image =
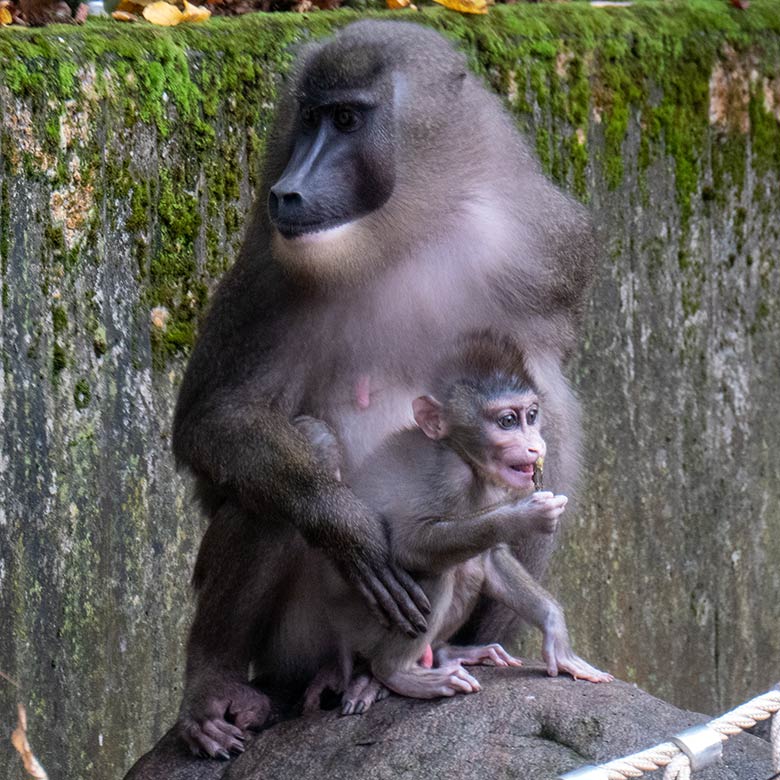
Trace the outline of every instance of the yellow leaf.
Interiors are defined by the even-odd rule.
[[[182,21],[185,22],[200,22],[205,21],[210,18],[211,12],[208,8],[201,6],[196,6],[184,0],[184,9]]]
[[[143,15],[147,20],[156,25],[163,26],[174,26],[179,24],[183,19],[183,15],[176,6],[170,4],[164,0],[157,0],[157,1],[145,7],[143,11]]]
[[[487,0],[436,0],[434,1],[452,10],[458,11],[462,13],[481,14],[487,14]]]
[[[386,0],[386,4],[389,9],[395,10],[405,8],[410,6],[412,0]]]
[[[125,22],[133,22],[140,21],[140,16],[129,11],[121,10],[115,10],[111,15],[114,20]]]
[[[4,8],[0,8],[0,25],[4,26],[11,25],[13,21],[13,18],[11,13],[7,7],[2,7]]]
[[[23,705],[18,704],[18,725],[11,735],[11,741],[14,747],[21,757],[24,767],[30,777],[36,780],[48,780],[47,774],[33,753],[27,738],[27,722],[26,711]]]
[[[121,0],[115,9],[115,10],[137,15],[141,14],[143,9],[142,5],[132,0]]]

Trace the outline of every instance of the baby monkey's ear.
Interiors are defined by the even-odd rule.
[[[449,432],[447,423],[444,418],[442,404],[431,396],[427,395],[416,398],[412,403],[414,416],[415,421],[420,428],[430,439],[437,440],[444,438]]]

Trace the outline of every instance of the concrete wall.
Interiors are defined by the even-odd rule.
[[[285,46],[355,18],[347,13],[217,20],[197,29],[174,31],[92,22],[82,29],[0,30],[0,355],[0,670],[20,683],[21,691],[0,678],[0,734],[14,727],[16,699],[28,702],[32,741],[53,779],[118,777],[174,717],[180,693],[184,638],[192,606],[187,582],[203,525],[171,460],[170,425],[176,390],[201,311],[215,282],[236,254],[257,173],[278,75],[290,61]],[[715,2],[646,2],[624,9],[594,10],[584,4],[498,7],[479,20],[440,11],[410,15],[460,40],[475,67],[507,100],[551,175],[593,206],[604,249],[580,355],[571,369],[582,396],[588,435],[580,510],[572,513],[550,582],[568,609],[575,642],[584,656],[678,704],[714,713],[767,686],[780,675],[780,254],[780,1],[754,0],[748,13]],[[22,778],[22,770],[7,741],[0,741],[0,775]]]

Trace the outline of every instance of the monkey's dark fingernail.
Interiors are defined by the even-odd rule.
[[[246,748],[243,745],[239,744],[235,744],[231,745],[231,751],[239,755],[244,753]]]
[[[342,707],[342,715],[351,715],[353,711],[353,706],[351,702],[346,702]]]
[[[365,711],[366,707],[365,702],[361,701],[359,702],[358,702],[355,708],[355,714],[361,714]]]
[[[215,758],[224,761],[230,760],[230,755],[225,749],[221,749],[215,754]]]
[[[415,623],[415,629],[420,633],[422,633],[426,631],[427,627],[427,623],[423,621],[420,621]]]

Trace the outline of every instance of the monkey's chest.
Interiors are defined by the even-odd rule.
[[[347,475],[361,464],[365,458],[389,435],[401,429],[414,425],[411,402],[422,393],[421,389],[407,384],[397,384],[380,375],[357,374],[345,382],[330,404],[323,411],[323,418],[329,421],[336,431],[345,451],[347,460]]]

